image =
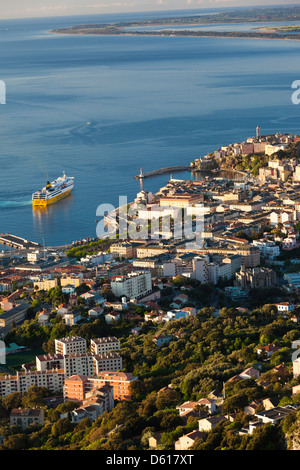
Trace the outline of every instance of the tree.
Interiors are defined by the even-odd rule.
[[[285,442],[284,435],[282,429],[278,426],[276,426],[269,424],[263,426],[258,428],[254,431],[251,439],[246,448],[246,450],[285,450]]]
[[[163,416],[160,423],[162,429],[167,430],[169,430],[176,427],[184,424],[183,420],[179,415],[174,413],[175,412],[165,412],[163,415]]]
[[[225,413],[235,413],[241,411],[248,403],[248,398],[246,394],[242,393],[241,393],[228,398],[224,401],[224,402],[222,406],[222,412]]]
[[[50,395],[52,393],[44,387],[40,387],[33,385],[32,386],[28,388],[26,392],[22,398],[22,407],[24,408],[28,408],[41,407],[45,406],[44,398]]]
[[[54,437],[58,437],[62,436],[67,433],[73,430],[74,429],[74,425],[72,424],[68,418],[63,418],[61,419],[55,423],[53,425],[51,429],[51,433]]]
[[[16,435],[11,435],[6,438],[4,442],[4,448],[8,450],[23,450],[27,448],[28,444],[28,438],[26,434],[14,434]]]
[[[19,392],[14,392],[7,395],[7,396],[2,398],[2,405],[5,410],[10,412],[12,409],[21,407],[22,403],[22,394]]]
[[[158,396],[156,402],[156,406],[158,410],[162,410],[166,408],[171,408],[176,407],[176,406],[181,398],[181,394],[175,390],[168,388],[158,393]]]

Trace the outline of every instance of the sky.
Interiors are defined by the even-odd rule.
[[[300,0],[289,0],[286,3],[282,0],[93,0],[8,0],[10,1],[0,0],[0,19],[41,17],[45,17],[92,14],[103,14],[129,12],[156,11],[167,10],[214,8],[250,6],[261,5],[259,6],[269,5],[300,4]]]

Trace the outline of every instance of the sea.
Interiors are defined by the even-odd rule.
[[[189,171],[136,180],[134,175],[164,167],[183,165],[189,166],[190,162],[233,142],[239,142],[255,135],[256,126],[260,125],[262,134],[281,132],[300,133],[300,106],[292,103],[292,83],[300,78],[300,42],[285,40],[144,36],[92,36],[52,34],[52,29],[80,24],[113,22],[208,13],[225,10],[192,10],[7,20],[0,20],[0,79],[6,88],[6,104],[0,104],[0,233],[7,232],[52,247],[94,237],[102,207],[119,207],[120,197],[132,201],[141,189],[155,193],[172,178],[194,179]],[[70,196],[42,210],[32,209],[31,194],[62,174],[75,177],[75,187]],[[247,30],[265,24],[214,26],[218,29]]]

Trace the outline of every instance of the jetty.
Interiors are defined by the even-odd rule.
[[[0,243],[6,245],[19,249],[35,249],[41,246],[39,243],[33,242],[17,236],[6,233],[1,233],[0,236]]]
[[[140,174],[135,176],[134,178],[137,179],[150,177],[172,172],[183,171],[191,171],[194,169],[190,166],[174,166],[170,167],[167,167],[143,173],[143,169],[141,167]]]

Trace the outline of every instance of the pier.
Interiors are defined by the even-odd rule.
[[[2,233],[0,236],[0,243],[19,249],[35,249],[41,246],[39,243],[33,242],[17,236],[6,233]]]
[[[189,166],[174,166],[170,167],[167,167],[151,171],[144,173],[143,172],[142,167],[140,173],[140,174],[135,176],[135,179],[145,178],[153,176],[155,176],[167,173],[179,171],[193,171],[193,168]]]

